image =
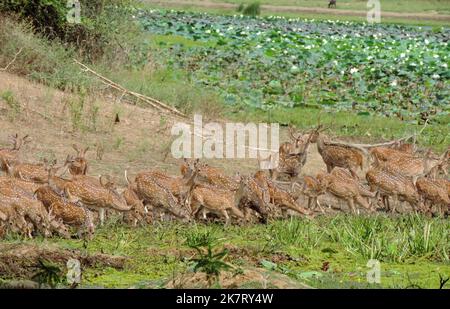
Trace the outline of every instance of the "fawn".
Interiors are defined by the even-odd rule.
[[[85,157],[86,153],[89,149],[89,147],[85,147],[84,149],[79,147],[75,144],[71,145],[76,152],[77,152],[77,156],[75,158],[71,157],[67,157],[70,158],[69,171],[71,175],[86,175],[88,169],[88,165],[87,161]]]

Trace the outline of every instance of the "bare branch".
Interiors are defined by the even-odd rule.
[[[15,55],[12,60],[8,63],[6,67],[2,68],[0,68],[0,71],[7,71],[10,66],[15,62],[19,54],[22,52],[23,48],[20,48],[20,49]]]
[[[162,112],[169,112],[181,117],[185,118],[186,115],[174,108],[153,98],[131,91],[120,85],[103,76],[82,63],[75,59],[74,58],[74,62],[76,63],[84,69],[84,71],[87,71],[99,78],[104,84],[122,92],[122,97],[124,93],[125,93],[135,97],[143,101]]]

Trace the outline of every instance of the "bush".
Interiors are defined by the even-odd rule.
[[[81,23],[70,23],[67,17],[70,9],[67,5],[67,0],[3,0],[0,4],[0,13],[15,14],[18,18],[29,20],[34,29],[50,39],[58,39],[66,43],[76,46],[81,55],[92,60],[96,59],[103,55],[110,47],[111,43],[117,44],[118,40],[116,36],[121,28],[128,28],[133,29],[130,12],[133,8],[134,0],[80,0],[81,12]]]
[[[260,3],[259,2],[255,2],[246,6],[242,11],[243,15],[252,16],[254,17],[260,15],[261,11]]]
[[[60,89],[70,89],[74,90],[82,88],[86,89],[91,85],[92,81],[89,76],[80,71],[79,67],[72,60],[75,54],[74,49],[63,45],[57,38],[51,43],[42,35],[34,33],[32,23],[25,21],[19,21],[15,18],[0,15],[0,57],[0,67],[4,67],[12,60],[19,50],[22,50],[8,69],[8,72],[30,77],[34,79]]]

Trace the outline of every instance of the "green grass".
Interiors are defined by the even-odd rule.
[[[328,134],[336,136],[342,136],[353,137],[359,141],[368,143],[379,140],[388,140],[403,137],[418,133],[424,126],[401,121],[399,119],[376,116],[357,115],[350,112],[322,112],[318,109],[303,107],[297,107],[295,108],[280,108],[269,111],[263,111],[258,109],[242,108],[228,108],[226,115],[227,117],[238,121],[255,122],[274,122],[282,125],[293,124],[300,129],[312,128],[318,124],[318,120],[320,115],[320,122],[330,128]],[[450,117],[440,118],[440,123],[427,126],[418,138],[418,143],[424,146],[431,146],[437,150],[442,151],[446,149],[450,143]]]
[[[127,287],[161,287],[175,275],[192,269],[195,251],[188,247],[187,239],[192,239],[198,235],[211,235],[218,240],[217,251],[224,247],[235,249],[224,259],[228,263],[241,268],[252,267],[273,268],[275,272],[282,273],[299,282],[318,287],[351,287],[360,288],[375,287],[366,283],[367,261],[371,258],[377,258],[381,263],[381,286],[385,288],[396,287],[405,288],[412,285],[417,285],[424,288],[437,288],[439,284],[439,275],[450,276],[449,252],[450,248],[450,222],[444,219],[431,219],[411,214],[394,217],[379,215],[370,217],[362,216],[340,215],[333,217],[320,217],[314,220],[294,219],[272,222],[266,225],[232,226],[194,224],[166,223],[140,228],[128,228],[111,220],[95,234],[95,238],[88,243],[87,250],[91,253],[103,252],[109,254],[129,256],[129,260],[123,270],[91,268],[84,271],[84,286]],[[63,248],[84,250],[82,240],[46,239],[37,238],[25,242],[38,243],[53,243]],[[6,242],[14,242],[23,241],[16,237],[9,237]],[[329,271],[322,271],[324,262],[329,262]],[[311,278],[311,272],[318,272],[316,278]]]
[[[18,22],[11,18],[1,16],[0,21],[0,40],[2,43],[0,46],[0,67],[4,67],[18,54],[15,61],[9,67],[8,72],[26,76],[38,81],[42,82],[55,88],[76,90],[75,89],[89,88],[93,83],[92,79],[81,72],[79,68],[72,60],[75,54],[74,50],[65,46],[57,41],[51,42],[41,35],[34,33],[33,29],[30,24],[24,21]],[[20,54],[17,53],[21,50]]]

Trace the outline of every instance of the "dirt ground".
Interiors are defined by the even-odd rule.
[[[156,168],[178,175],[181,160],[171,157],[170,146],[173,139],[170,133],[172,125],[181,119],[162,116],[154,110],[120,102],[111,97],[86,98],[79,115],[72,111],[80,107],[80,99],[70,94],[59,91],[11,74],[0,72],[0,94],[10,91],[20,106],[20,110],[15,116],[11,115],[10,108],[4,99],[0,101],[0,147],[8,147],[8,135],[16,133],[30,135],[34,140],[25,146],[22,153],[22,160],[28,162],[39,162],[45,158],[50,159],[56,158],[59,162],[63,162],[68,154],[75,154],[71,144],[76,144],[91,147],[86,156],[90,165],[88,171],[90,175],[109,174],[114,177],[117,183],[124,184],[124,172],[126,168],[131,176],[141,170]],[[243,174],[256,171],[258,167],[257,159],[216,159],[204,161],[223,169],[231,175],[238,171]],[[309,150],[307,163],[303,170],[303,174],[314,175],[321,170],[325,170],[325,166],[317,150],[316,145],[312,145]],[[286,130],[281,127],[281,142],[288,139]],[[81,118],[81,123],[74,127],[74,118]],[[115,124],[116,113],[121,121]],[[104,151],[102,159],[97,155]],[[98,115],[93,116],[95,109]],[[95,130],[92,126],[95,121]]]
[[[280,13],[299,13],[326,14],[348,16],[366,16],[368,11],[348,10],[334,10],[326,8],[314,8],[294,6],[261,5],[261,9],[267,12]],[[236,9],[236,4],[204,1],[191,1],[169,0],[159,1],[161,0],[141,0],[144,2],[151,4],[155,4],[167,6],[192,6],[216,9]],[[387,12],[383,12],[381,17],[388,18],[400,18],[418,20],[427,20],[450,21],[450,16],[436,13],[409,13]]]

